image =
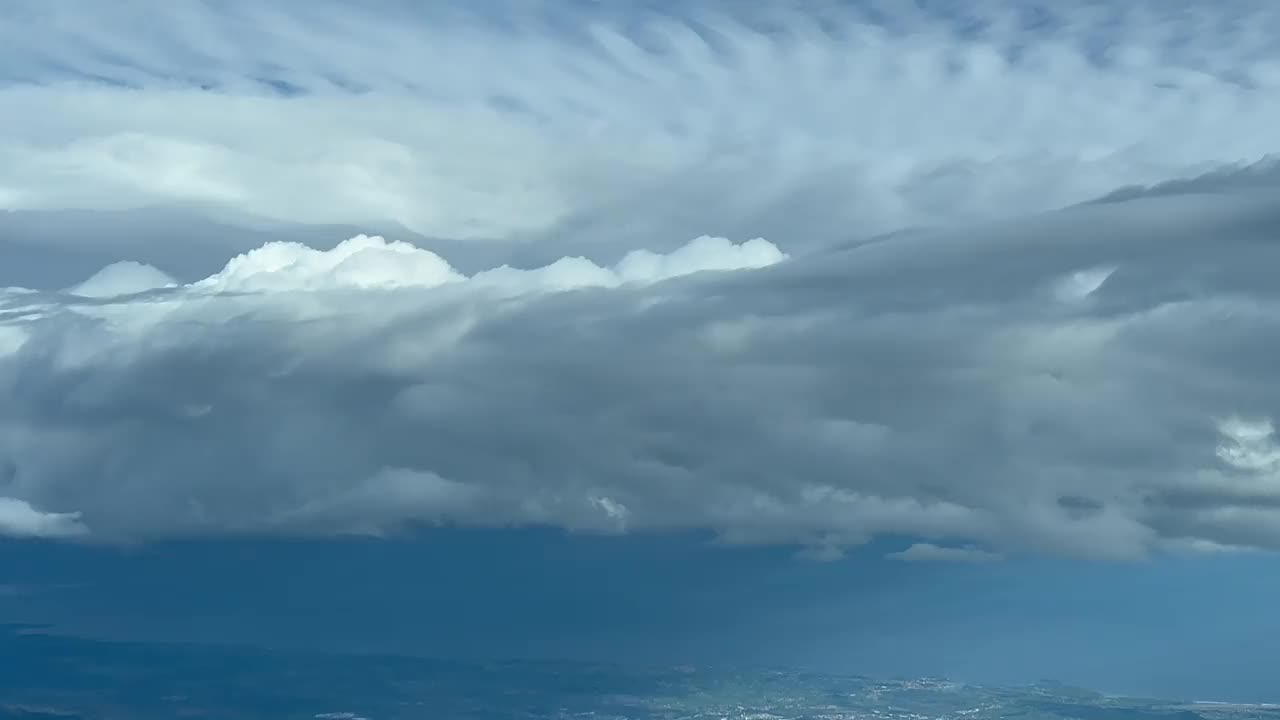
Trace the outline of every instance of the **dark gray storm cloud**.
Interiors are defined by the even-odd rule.
[[[846,248],[784,256],[768,243],[701,239],[668,256],[637,252],[611,268],[569,258],[537,271],[497,270],[464,276],[428,250],[361,237],[326,252],[277,243],[232,260],[222,272],[186,286],[136,266],[119,268],[95,292],[5,291],[0,329],[0,529],[10,534],[118,538],[217,533],[384,533],[419,523],[484,525],[545,524],[592,532],[709,528],[727,542],[796,544],[824,557],[883,533],[928,539],[907,560],[950,546],[965,546],[974,558],[1027,551],[1130,558],[1158,550],[1220,551],[1280,545],[1280,451],[1271,426],[1280,409],[1278,289],[1267,270],[1280,262],[1280,213],[1270,191],[1141,196],[962,230],[909,233]]]

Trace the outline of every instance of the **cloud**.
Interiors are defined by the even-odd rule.
[[[413,377],[386,400],[387,420],[408,429],[417,414],[448,403],[462,390],[417,374],[433,355],[450,352],[484,320],[509,314],[539,297],[597,289],[624,292],[695,274],[756,269],[781,263],[787,256],[762,238],[735,244],[723,238],[699,237],[667,255],[642,250],[629,253],[614,267],[601,267],[584,258],[565,258],[545,267],[527,270],[503,266],[465,277],[432,251],[361,234],[325,252],[290,242],[270,243],[230,260],[218,274],[179,287],[154,268],[128,262],[111,266],[62,295],[12,287],[0,294],[0,366],[8,396],[15,401],[0,423],[0,467],[8,468],[6,486],[43,494],[45,481],[79,464],[103,450],[128,464],[151,462],[108,436],[160,430],[114,424],[83,435],[45,413],[62,414],[38,397],[47,391],[62,396],[54,404],[95,414],[118,402],[143,402],[136,408],[203,447],[196,455],[212,452],[235,465],[238,459],[196,437],[228,420],[228,397],[247,389],[234,377],[241,360],[275,362],[240,344],[263,332],[282,340],[298,330],[278,368],[249,370],[268,383],[290,377],[315,360],[340,384],[346,371],[329,364],[366,343],[373,375]],[[379,465],[317,493],[306,490],[255,518],[225,516],[224,502],[186,484],[194,468],[108,470],[100,499],[116,508],[89,522],[110,536],[189,531],[275,530],[380,534],[409,522],[452,521],[550,522],[601,529],[622,529],[631,511],[607,495],[566,497],[513,494],[509,497],[420,468]],[[173,472],[171,489],[188,517],[174,525],[156,516],[135,527],[122,503],[131,503],[126,483],[159,481],[154,471]],[[14,520],[0,524],[0,535],[59,535],[83,531],[79,512],[37,513],[26,500],[8,499]],[[130,390],[103,376],[65,394],[28,374],[44,362],[53,362],[48,380],[99,373],[136,373],[157,360],[158,395]],[[234,376],[220,376],[222,361],[181,381],[186,362],[207,351],[240,357],[226,367]],[[215,496],[241,481],[245,492],[257,482],[229,468],[225,481],[211,479]],[[41,461],[65,433],[88,444]],[[281,430],[307,445],[307,431],[290,419]],[[346,423],[339,417],[297,417],[302,423]],[[192,383],[177,396],[165,398],[174,381]],[[224,346],[226,331],[242,338]],[[212,464],[196,473],[222,473]]]
[[[972,547],[946,547],[928,543],[915,543],[904,550],[890,553],[885,557],[910,562],[988,563],[999,562],[1003,558],[998,554]]]
[[[467,280],[437,254],[402,241],[389,241],[377,236],[358,235],[329,250],[319,250],[297,243],[273,242],[232,259],[219,273],[194,283],[191,287],[207,291],[253,291],[352,288],[378,289],[413,288],[427,289]],[[481,272],[470,278],[473,283],[490,287],[503,287],[517,292],[529,289],[572,289],[586,287],[616,287],[627,284],[649,283],[702,271],[763,268],[781,261],[786,257],[777,247],[760,237],[736,245],[724,238],[701,236],[667,255],[645,250],[633,251],[624,256],[614,269],[605,269],[582,257],[564,258],[548,266],[534,270],[521,270],[505,266]]]
[[[23,500],[7,497],[0,497],[0,536],[27,538],[60,538],[76,536],[84,534],[85,528],[79,521],[79,513],[54,513],[42,512]]]
[[[1186,12],[1165,3],[975,3],[965,11],[923,11],[907,4],[633,5],[483,2],[468,11],[323,1],[285,9],[190,0],[157,8],[140,3],[58,5],[20,1],[0,34],[0,208],[34,210],[185,205],[298,223],[396,223],[430,237],[508,239],[558,244],[560,254],[594,255],[664,243],[663,252],[702,232],[739,238],[762,235],[793,250],[900,228],[1014,216],[1086,201],[1122,186],[1147,186],[1275,153],[1271,129],[1280,124],[1280,61],[1271,40],[1280,29],[1280,9],[1268,2],[1238,2]]]
[[[107,298],[152,290],[174,285],[175,281],[163,272],[151,266],[131,261],[110,264],[87,280],[71,288],[68,292],[85,297],[100,297]]]
[[[238,533],[387,534],[421,523],[495,526],[537,524],[588,532],[712,531],[726,543],[781,543],[823,558],[879,535],[908,536],[927,547],[1116,558],[1207,548],[1280,548],[1280,479],[1273,425],[1280,412],[1274,357],[1280,346],[1276,285],[1266,269],[1280,262],[1274,197],[1232,194],[1140,197],[966,228],[897,234],[874,242],[787,255],[766,240],[697,239],[670,253],[635,251],[610,267],[571,257],[533,269],[501,267],[464,275],[429,249],[361,235],[326,251],[281,242],[238,256],[204,280],[107,297],[10,288],[0,298],[0,493],[54,528],[83,528],[102,539]]]
[[[479,4],[465,11],[318,2],[286,9],[191,1],[155,6],[23,3],[0,28],[0,210],[0,242],[22,247],[32,278],[0,294],[0,534],[130,538],[247,533],[384,535],[418,523],[555,526],[588,533],[708,529],[725,543],[785,543],[821,559],[879,535],[907,536],[925,547],[1131,559],[1154,552],[1280,549],[1277,421],[1276,190],[1271,129],[1280,123],[1277,5],[1250,1],[1179,13],[1158,2],[1036,7],[978,2],[962,10],[828,6]],[[38,272],[42,256],[83,274]]]

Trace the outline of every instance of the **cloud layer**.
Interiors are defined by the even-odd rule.
[[[773,4],[756,8],[720,3],[630,5],[484,2],[467,11],[412,10],[410,5],[320,1],[284,11],[250,3],[183,1],[164,5],[20,2],[0,28],[0,209],[116,208],[178,203],[302,223],[398,223],[425,236],[557,241],[572,255],[600,245],[619,252],[707,233],[737,237],[763,235],[792,249],[914,225],[1003,217],[1061,207],[1131,184],[1149,184],[1265,156],[1280,120],[1280,59],[1271,40],[1280,30],[1280,11],[1273,3],[1238,1],[1212,9],[1163,2],[1047,4],[987,2],[925,12],[902,3]]]
[[[899,559],[987,559],[1030,551],[1125,559],[1165,550],[1206,551],[1280,547],[1280,395],[1275,268],[1280,258],[1274,128],[1280,126],[1280,10],[1273,2],[1081,4],[1055,8],[1034,3],[789,5],[484,3],[459,11],[321,1],[284,10],[195,0],[165,4],[17,3],[0,28],[0,204],[30,267],[48,257],[119,259],[72,282],[0,290],[0,534],[123,539],[219,533],[386,533],[418,523],[543,524],[590,532],[708,529],[726,543],[789,543],[820,559],[879,534],[912,538]],[[146,241],[92,230],[99,217],[74,211],[148,207]],[[194,211],[274,239],[243,255],[216,230],[174,220]],[[335,247],[309,240],[309,222],[368,228]],[[216,253],[222,268],[178,269],[152,258]]]
[[[9,510],[0,532],[129,538],[212,533],[385,533],[417,523],[546,524],[592,532],[709,528],[726,542],[796,544],[823,558],[880,533],[922,538],[903,560],[926,555],[1041,552],[1125,559],[1156,551],[1280,547],[1280,450],[1272,422],[1280,413],[1278,297],[1268,269],[1280,262],[1276,194],[1266,189],[1216,194],[1209,185],[1192,194],[1154,194],[963,230],[912,233],[788,258],[770,242],[698,238],[672,254],[633,253],[611,268],[571,257],[532,271],[505,267],[465,276],[429,250],[361,235],[327,252],[281,242],[235,258],[210,278],[181,286],[143,265],[115,267],[70,293],[5,290],[0,328],[0,494]]]

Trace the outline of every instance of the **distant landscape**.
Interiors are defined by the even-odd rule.
[[[878,679],[771,669],[737,670],[682,667],[630,668],[623,665],[537,661],[470,663],[402,657],[286,652],[201,645],[104,642],[54,635],[37,626],[6,625],[0,633],[0,717],[5,720],[49,718],[175,718],[379,720],[386,718],[556,718],[697,720],[715,718],[746,720],[802,719],[933,720],[1040,719],[1115,720],[1280,720],[1280,705],[1255,705],[1109,697],[1087,690],[1047,682],[1025,687],[983,687],[936,679]]]

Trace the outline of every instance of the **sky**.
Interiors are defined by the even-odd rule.
[[[395,2],[13,2],[0,8],[0,616],[104,637],[226,641],[439,655],[585,657],[642,662],[777,662],[885,674],[942,674],[997,683],[1055,677],[1112,691],[1280,701],[1265,670],[1279,662],[1280,542],[1280,284],[1280,168],[1273,128],[1280,127],[1280,7],[1268,2],[780,2],[485,2],[453,6]]]

